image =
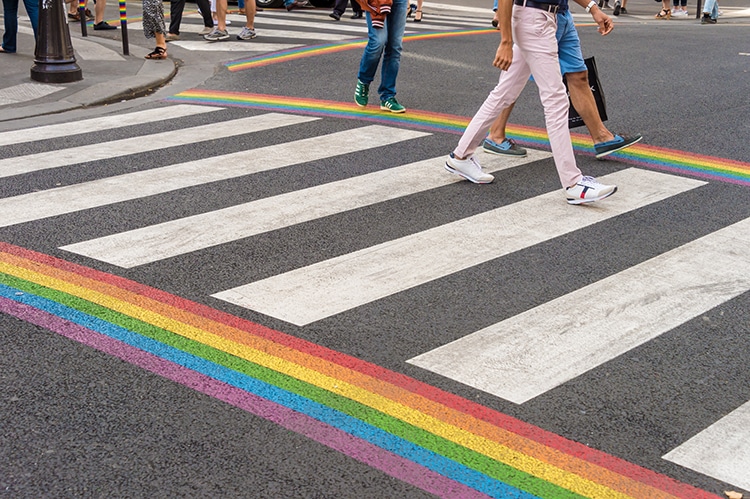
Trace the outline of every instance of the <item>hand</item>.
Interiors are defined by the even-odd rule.
[[[512,43],[505,43],[501,42],[497,49],[493,65],[499,69],[504,70],[508,70],[512,62],[513,58],[513,50]]]
[[[596,9],[592,14],[594,20],[598,25],[598,32],[603,36],[607,35],[613,30],[614,26],[612,19],[601,11],[600,9]]]

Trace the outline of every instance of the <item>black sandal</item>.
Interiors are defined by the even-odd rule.
[[[421,22],[422,20],[422,11],[420,10],[416,10],[415,13],[413,22]]]
[[[150,59],[157,60],[166,59],[167,57],[167,53],[166,49],[158,46],[156,47],[155,47],[154,51],[145,56],[146,59]]]

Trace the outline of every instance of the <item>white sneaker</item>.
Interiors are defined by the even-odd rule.
[[[454,153],[451,152],[446,162],[445,167],[447,171],[461,176],[474,183],[483,184],[490,183],[495,179],[491,174],[484,173],[479,163],[473,155],[467,159],[463,160],[460,160],[455,157]]]
[[[613,194],[618,190],[616,186],[600,184],[595,178],[588,176],[584,176],[574,186],[568,187],[565,191],[568,204],[582,204],[601,200]]]

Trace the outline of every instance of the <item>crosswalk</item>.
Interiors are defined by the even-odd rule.
[[[199,254],[204,262],[228,245],[252,246],[263,235],[313,227],[343,216],[379,219],[392,203],[408,203],[415,198],[435,197],[440,204],[481,191],[442,170],[442,153],[369,171],[343,168],[390,156],[383,152],[437,139],[433,133],[378,124],[338,123],[332,118],[182,104],[37,128],[30,134],[23,130],[0,133],[0,146],[6,148],[0,163],[0,190],[39,178],[58,177],[95,161],[119,160],[107,176],[0,197],[0,237],[11,237],[23,224],[34,223],[37,230],[45,223],[72,239],[54,249],[92,266],[133,271],[147,265],[154,269]],[[469,327],[452,339],[435,334],[402,362],[523,406],[625,354],[649,343],[750,291],[750,261],[744,256],[750,241],[750,219],[741,219],[689,241],[675,242],[669,249],[626,268],[550,294],[555,297],[476,328]],[[559,189],[535,192],[478,212],[439,217],[404,235],[361,238],[349,251],[317,252],[294,246],[302,264],[248,281],[241,271],[221,281],[233,283],[218,290],[206,284],[204,297],[303,329],[347,317],[354,323],[372,320],[379,303],[408,297],[410,307],[455,307],[456,315],[463,306],[438,299],[430,289],[446,289],[445,281],[482,268],[502,268],[511,257],[545,245],[572,245],[580,234],[616,224],[658,205],[700,194],[711,185],[704,181],[622,165],[603,179],[618,184],[620,192],[605,202],[583,207],[567,206]],[[223,181],[262,178],[271,183],[290,169],[314,164],[340,168],[334,179],[302,181],[290,188],[217,209],[204,199],[192,199],[193,212],[122,230],[112,229],[107,216],[89,216],[85,232],[76,230],[77,219],[65,215],[111,209],[115,204],[161,198],[191,188],[207,188]],[[670,451],[663,459],[741,487],[749,488],[750,452],[743,443],[749,441],[748,402],[742,402],[731,415],[704,422],[704,430]],[[550,164],[548,152],[532,150],[526,159],[482,155],[484,168],[497,174],[499,184],[524,169]],[[63,140],[92,130],[106,131],[111,140],[39,153],[25,152],[31,142]],[[143,161],[144,153],[202,143],[214,153],[193,159]],[[477,281],[466,295],[492,295],[498,283]],[[242,150],[224,153],[210,144],[228,138],[241,141]],[[172,130],[142,135],[141,128],[163,120],[177,126]],[[731,466],[711,447],[719,437],[732,452]],[[267,146],[258,138],[268,132],[285,139]],[[211,116],[211,124],[193,124],[190,119]],[[141,157],[135,166],[122,159]],[[425,296],[423,303],[413,299],[414,292]],[[414,213],[415,217],[431,218],[429,213]],[[518,289],[519,297],[531,291]]]
[[[169,42],[174,46],[193,51],[265,53],[291,49],[311,44],[343,42],[366,39],[367,33],[366,22],[362,19],[353,20],[345,16],[338,22],[332,20],[327,9],[287,12],[281,9],[270,9],[257,13],[254,26],[259,36],[251,41],[236,41],[235,36],[245,24],[245,15],[228,14],[230,40],[214,43],[205,42],[198,34],[203,27],[202,18],[196,13],[185,14],[180,28],[181,36],[180,40]],[[419,23],[407,23],[405,35],[470,29],[487,28],[489,23],[481,18],[453,14],[442,16],[433,16],[427,21]],[[135,22],[128,25],[132,29],[137,30],[141,29],[141,23]]]

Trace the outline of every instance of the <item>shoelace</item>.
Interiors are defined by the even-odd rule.
[[[590,187],[597,187],[603,185],[598,182],[597,182],[595,178],[590,176],[583,176],[579,182],[579,184],[584,184]]]

